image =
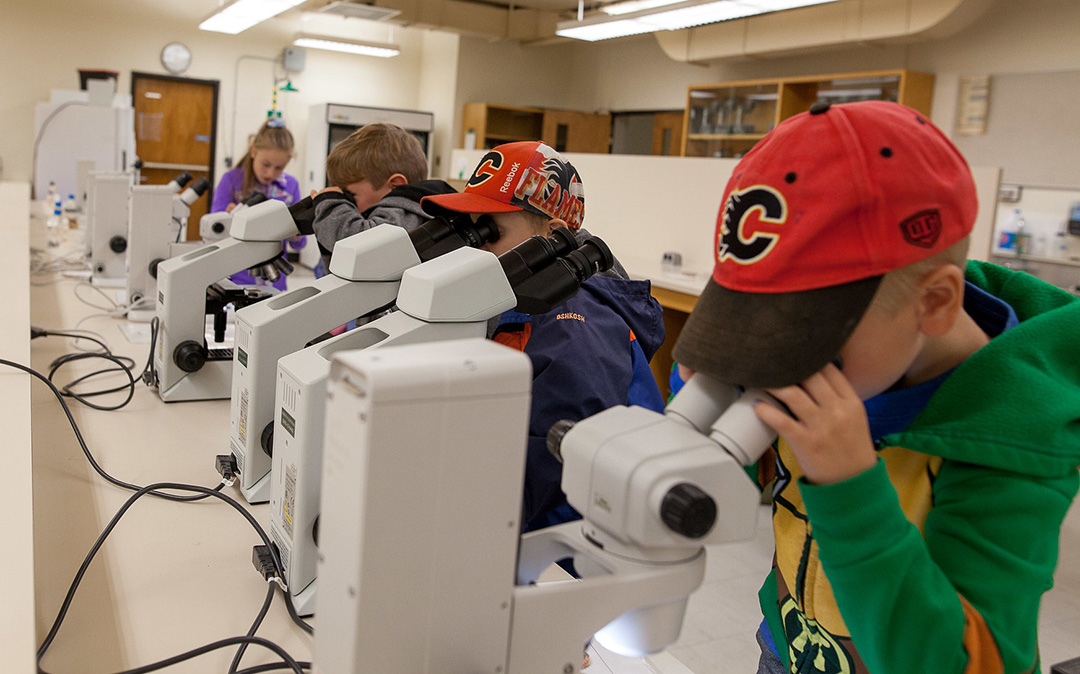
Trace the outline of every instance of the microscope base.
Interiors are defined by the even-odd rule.
[[[203,400],[229,399],[231,394],[232,360],[208,360],[198,372],[188,374],[166,390],[159,391],[161,397],[164,402],[177,402]]]
[[[127,313],[127,320],[131,322],[142,323],[150,323],[156,314],[156,308],[151,308],[149,309],[129,309]]]
[[[241,492],[248,504],[255,505],[269,502],[270,496],[271,474],[269,471],[260,478],[249,487],[245,487],[241,486]]]
[[[298,616],[305,617],[314,615],[315,611],[315,604],[317,580],[316,578],[298,593],[293,595],[292,600]]]

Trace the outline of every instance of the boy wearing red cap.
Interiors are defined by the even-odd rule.
[[[843,672],[884,674],[1039,671],[1037,628],[1040,597],[1053,584],[1060,526],[1080,483],[1080,299],[1028,275],[965,258],[978,204],[969,167],[951,142],[919,113],[894,103],[869,102],[830,106],[821,102],[780,125],[739,162],[727,187],[717,226],[715,272],[682,333],[673,355],[682,365],[731,383],[764,388],[785,404],[790,412],[759,404],[758,416],[778,431],[773,517],[776,551],[773,571],[761,591],[760,672]]]
[[[561,490],[561,465],[546,448],[547,430],[562,418],[576,421],[616,405],[637,404],[660,412],[664,406],[648,362],[665,337],[661,308],[651,295],[648,281],[630,281],[618,261],[611,270],[588,278],[575,296],[549,313],[529,315],[510,310],[499,318],[492,338],[529,355],[534,370],[522,518],[525,530],[533,530],[579,518]],[[561,155],[542,142],[518,142],[498,146],[483,156],[462,193],[425,197],[421,205],[429,212],[469,213],[475,219],[491,217],[500,237],[482,248],[499,255],[534,236],[546,236],[559,226],[571,228],[580,243],[590,236],[581,226],[585,211],[584,189],[578,171]]]

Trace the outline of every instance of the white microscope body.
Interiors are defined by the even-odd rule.
[[[181,185],[179,178],[166,185],[137,185],[131,188],[127,243],[127,295],[129,308],[128,319],[137,322],[148,322],[155,314],[154,296],[156,291],[157,266],[170,257],[170,244],[178,240],[185,226],[190,207],[210,186],[206,178],[201,178],[180,193]]]
[[[434,218],[410,232],[393,225],[378,226],[336,242],[330,264],[330,274],[309,287],[286,293],[270,302],[246,308],[236,313],[236,352],[233,372],[230,423],[230,448],[240,475],[241,491],[250,504],[269,500],[277,363],[280,358],[304,347],[310,340],[357,317],[393,306],[404,270],[466,245],[477,247],[498,237],[494,222],[473,222],[467,215],[452,219]],[[303,200],[291,208],[299,222],[311,217],[310,206]]]
[[[564,459],[562,490],[585,519],[518,536],[528,413],[528,368],[521,355],[484,342],[446,342],[337,354],[331,367],[328,392],[321,528],[319,627],[315,635],[315,671],[324,674],[355,674],[368,671],[402,671],[430,673],[477,672],[541,674],[576,671],[589,637],[623,655],[642,655],[663,649],[678,637],[688,595],[700,585],[705,570],[705,545],[745,539],[754,533],[759,494],[743,469],[769,447],[776,435],[753,414],[752,403],[764,394],[744,393],[697,374],[661,414],[635,407],[616,407],[574,424],[558,424],[548,439]],[[544,568],[571,556],[580,580],[534,584]]]
[[[281,255],[282,241],[298,232],[286,205],[279,201],[267,201],[255,206],[235,209],[230,237],[160,263],[158,270],[157,314],[159,323],[154,359],[159,394],[165,402],[229,398],[233,366],[233,350],[208,348],[205,339],[208,289],[232,274],[264,263]]]
[[[516,305],[516,297],[497,259],[490,253],[464,247],[404,272],[397,300],[398,311],[330,339],[287,355],[278,360],[270,497],[271,535],[278,548],[293,601],[300,616],[314,612],[318,550],[316,523],[319,518],[327,380],[333,355],[345,351],[382,348],[389,346],[485,337],[488,319]]]
[[[285,292],[270,300],[249,306],[236,312],[235,345],[231,390],[230,449],[236,460],[242,493],[250,504],[269,501],[271,460],[270,433],[273,427],[274,396],[278,359],[300,349],[316,337],[355,318],[392,306],[397,296],[402,272],[421,262],[405,228],[385,224],[353,235],[335,244],[328,275],[316,280],[313,285]]]
[[[134,175],[127,172],[91,172],[87,177],[86,222],[91,258],[91,281],[94,285],[121,288],[125,286],[128,218],[129,214],[129,201]]]

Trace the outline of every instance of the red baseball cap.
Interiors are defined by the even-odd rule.
[[[444,210],[467,213],[493,213],[525,210],[550,218],[562,219],[573,229],[580,228],[584,215],[584,189],[578,172],[559,152],[539,141],[526,141],[500,145],[489,151],[476,167],[463,192],[425,197],[421,205],[430,212]]]
[[[885,273],[918,262],[948,248],[970,234],[977,212],[976,192],[969,167],[961,154],[941,131],[915,110],[892,102],[872,101],[833,105],[822,102],[778,125],[740,161],[727,185],[716,225],[714,272],[672,351],[677,362],[725,381],[750,387],[777,387],[801,382],[835,358],[867,309]]]

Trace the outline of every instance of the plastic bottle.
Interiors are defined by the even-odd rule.
[[[47,194],[45,198],[45,202],[51,210],[55,204],[59,199],[59,195],[57,191],[55,182],[51,181],[50,180]]]
[[[1024,233],[1025,222],[1020,209],[1015,209],[1011,221],[1002,228],[998,241],[998,249],[1006,251],[1017,251],[1017,255],[1021,253],[1020,247],[1022,244],[1020,238]]]
[[[59,200],[54,205],[52,213],[47,220],[47,243],[48,247],[58,247],[62,241],[63,235],[63,217],[62,210]]]

